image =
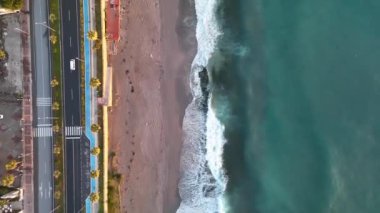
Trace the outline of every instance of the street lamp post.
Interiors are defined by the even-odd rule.
[[[85,205],[83,205],[81,209],[79,209],[77,213],[81,212],[85,207]]]
[[[79,58],[79,57],[74,58],[82,62],[84,62],[84,60]]]
[[[46,22],[35,22],[36,25],[41,25],[55,32],[57,31],[55,30],[47,25],[46,26]]]
[[[58,206],[54,208],[54,209],[49,212],[52,213],[57,210],[60,206],[59,204]]]
[[[25,34],[29,36],[29,33],[25,31],[18,28],[14,28],[14,30]]]

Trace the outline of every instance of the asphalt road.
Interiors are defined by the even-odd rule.
[[[34,117],[33,121],[34,129],[34,152],[36,161],[35,164],[35,197],[36,199],[35,212],[44,213],[49,213],[53,208],[53,188],[54,180],[52,175],[53,173],[52,131],[51,90],[50,84],[51,78],[51,70],[49,50],[49,39],[48,28],[44,26],[47,21],[47,0],[33,0],[31,3],[31,28],[32,54],[33,76],[33,91]]]
[[[80,50],[79,19],[80,15],[79,0],[60,0],[61,8],[62,47],[63,76],[64,106],[65,142],[65,157],[66,179],[66,195],[65,210],[69,213],[77,213],[84,205],[81,200],[81,191],[82,187],[81,176],[80,134],[82,134],[81,127],[81,100],[80,77],[80,65],[81,61],[75,58],[80,58]],[[75,70],[70,70],[70,60],[75,59]]]

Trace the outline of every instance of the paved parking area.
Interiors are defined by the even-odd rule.
[[[3,94],[0,93],[0,112],[3,116],[3,119],[0,120],[0,176],[5,175],[5,169],[4,167],[7,161],[20,155],[22,151],[22,135],[20,121],[22,115],[21,102],[17,100],[14,96]]]
[[[21,124],[22,112],[22,89],[23,73],[22,42],[20,33],[15,30],[15,28],[20,28],[20,14],[13,14],[9,15],[0,16],[0,49],[5,50],[8,59],[1,61],[0,72],[0,113],[3,117],[0,121],[0,178],[6,173],[4,166],[11,159],[20,156],[23,150],[23,145]],[[18,187],[21,183],[21,179],[17,178],[14,185]]]
[[[30,210],[34,209],[33,188],[33,145],[31,124],[32,120],[31,95],[31,78],[29,34],[29,13],[22,13],[11,14],[0,16],[0,49],[6,52],[6,59],[0,60],[0,113],[3,117],[0,121],[0,179],[6,172],[4,167],[7,161],[21,155],[23,175],[19,175],[19,172],[13,171],[17,176],[14,186],[23,188],[23,199],[22,203],[24,208]],[[29,11],[29,2],[25,1],[23,11]]]

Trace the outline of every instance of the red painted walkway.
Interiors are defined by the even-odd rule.
[[[108,40],[117,41],[115,42],[119,41],[120,18],[120,4],[119,0],[108,0],[106,6],[107,10],[106,13],[106,30],[107,38]]]

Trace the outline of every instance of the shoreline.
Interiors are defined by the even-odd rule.
[[[164,203],[168,203],[166,207],[164,205],[164,212],[176,212],[180,204],[181,200],[178,189],[178,185],[180,178],[180,162],[182,150],[183,138],[182,126],[185,112],[188,105],[192,101],[192,97],[190,89],[189,81],[191,69],[191,64],[195,56],[196,50],[195,27],[195,8],[190,5],[184,5],[183,1],[175,0],[171,2],[160,0],[161,20],[161,26],[163,30],[161,32],[162,44],[161,49],[162,61],[164,70],[170,71],[164,73],[162,83],[163,114],[167,117],[165,119],[164,132],[168,134],[164,137],[171,146],[168,146],[167,156],[169,177],[168,181],[171,185],[167,187],[166,199]],[[171,118],[174,110],[178,110],[174,114],[175,118]],[[191,25],[191,19],[193,19],[193,25]],[[173,101],[177,106],[172,105]]]
[[[184,11],[178,0],[162,1],[164,0],[146,1],[127,0],[120,5],[126,11],[121,17],[121,39],[119,43],[118,54],[110,57],[110,65],[114,67],[114,105],[109,115],[110,153],[117,154],[109,164],[123,176],[120,185],[121,207],[120,212],[175,212],[180,204],[180,199],[178,191],[178,184],[180,176],[179,167],[182,144],[182,123],[184,112],[191,99],[189,84],[190,67],[196,51],[195,38],[195,26],[185,26],[184,18],[189,19],[188,11]],[[191,37],[182,37],[187,34]]]

